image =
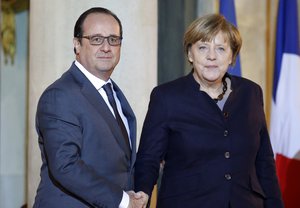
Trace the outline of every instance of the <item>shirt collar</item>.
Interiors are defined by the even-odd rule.
[[[104,85],[107,83],[112,83],[110,78],[107,82],[95,76],[86,69],[85,68],[85,67],[80,64],[77,60],[75,60],[75,64],[79,69],[87,78],[93,85],[97,90],[100,90],[103,86]]]

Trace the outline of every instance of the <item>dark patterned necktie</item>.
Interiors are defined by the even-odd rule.
[[[128,134],[125,126],[117,109],[117,107],[116,102],[114,98],[112,89],[111,84],[112,83],[108,83],[104,85],[103,88],[104,89],[106,93],[110,104],[113,109],[115,116],[115,117],[120,128],[124,139],[125,139],[126,144],[130,151],[130,147]]]

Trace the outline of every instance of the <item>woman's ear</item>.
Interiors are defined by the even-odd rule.
[[[187,53],[188,59],[188,61],[191,63],[193,63],[193,59],[192,55],[190,51],[190,49],[188,49],[188,55]]]
[[[233,63],[232,65],[233,61],[233,57],[232,57],[229,62],[229,66],[233,66]]]

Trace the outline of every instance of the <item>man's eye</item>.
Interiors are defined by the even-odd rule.
[[[111,43],[112,42],[117,42],[119,40],[115,37],[109,37]]]
[[[95,42],[101,42],[102,40],[102,38],[100,37],[92,37],[92,41]]]

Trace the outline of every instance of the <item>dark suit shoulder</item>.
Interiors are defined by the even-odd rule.
[[[195,80],[193,77],[192,73],[190,73],[187,75],[176,79],[159,85],[153,89],[154,93],[157,91],[158,91],[164,94],[171,94],[171,95],[175,93],[177,95],[181,93],[182,92],[186,92],[186,90],[190,90],[193,89],[198,91],[199,89],[199,85]]]
[[[69,88],[69,86],[74,84],[75,82],[74,78],[73,77],[70,72],[70,68],[68,71],[64,72],[61,76],[61,77],[56,80],[45,89],[48,90],[46,89],[56,88]]]
[[[72,64],[70,68],[65,72],[61,75],[61,77],[56,80],[45,89],[44,93],[51,90],[55,89],[61,91],[63,91],[67,93],[72,92],[74,92],[74,90],[78,90],[82,85],[82,83],[89,81],[88,80],[81,71],[77,68],[75,64]]]
[[[73,74],[73,71],[76,70],[84,76],[79,70],[72,65],[69,70],[62,74],[62,76],[55,81],[46,88],[42,94],[39,100],[38,104],[38,108],[39,110],[41,106],[42,107],[44,108],[45,104],[58,107],[63,109],[64,107],[62,106],[70,106],[70,105],[74,106],[74,103],[77,103],[77,101],[81,94],[81,88]]]

